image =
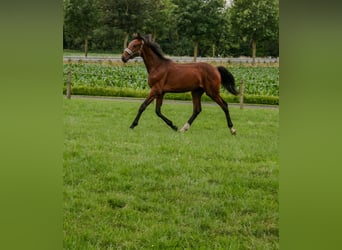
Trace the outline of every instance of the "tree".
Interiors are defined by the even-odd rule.
[[[174,5],[170,0],[148,0],[148,10],[146,13],[145,27],[142,29],[147,33],[152,35],[152,41],[156,40],[157,36],[162,36],[168,34],[169,30],[173,25],[174,21],[173,13]]]
[[[144,22],[145,22],[148,3],[147,1],[125,0],[101,0],[102,12],[104,24],[114,28],[114,27],[122,30],[124,34],[123,47],[126,48],[127,46],[129,35],[136,32],[140,32],[144,26]]]
[[[188,55],[193,53],[195,62],[198,55],[220,55],[224,56],[231,55],[235,56],[244,55],[271,55],[275,56],[279,55],[278,31],[279,9],[279,0],[235,0],[231,6],[225,5],[226,0],[93,0],[63,0],[64,21],[63,32],[63,48],[74,49],[84,48],[86,56],[89,48],[100,50],[113,50],[117,52],[127,47],[129,36],[136,32],[143,34],[152,34],[152,39],[157,41],[166,53],[174,55]]]
[[[252,47],[252,51],[253,63],[255,63],[256,52],[257,46],[257,42],[266,40],[267,39],[274,39],[278,34],[279,6],[278,0],[234,0],[233,4],[230,10],[230,21],[232,26],[232,30],[235,34],[239,36],[241,40],[246,41],[250,41]]]
[[[209,41],[213,44],[217,37],[218,33],[222,32],[221,25],[223,18],[224,0],[174,0],[174,3],[178,6],[175,10],[175,14],[177,18],[177,24],[179,32],[183,35],[189,37],[193,41],[194,45],[194,61],[196,61],[198,53],[198,48],[200,40],[205,40]]]
[[[65,6],[64,11],[65,11],[64,20],[64,34],[72,39],[76,39],[79,38],[83,39],[84,43],[84,49],[85,55],[87,58],[88,50],[88,42],[91,35],[93,31],[96,27],[98,23],[98,14],[95,0],[70,0],[68,1],[64,1]]]

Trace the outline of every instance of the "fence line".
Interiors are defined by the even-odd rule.
[[[243,109],[244,107],[244,83],[242,79],[241,81],[239,90],[240,98],[240,109]]]
[[[72,77],[72,73],[70,68],[68,69],[68,73],[67,88],[67,98],[70,99],[71,99],[71,89]]]
[[[63,62],[72,62],[76,61],[81,62],[122,62],[120,57],[107,57],[93,56],[89,57],[81,56],[63,56]],[[218,57],[197,57],[197,62],[207,62],[230,63],[251,63],[253,62],[253,58],[247,57],[233,58],[235,57],[226,57],[222,58]],[[258,57],[260,58],[255,58],[255,63],[277,63],[279,62],[279,58],[272,58],[268,57],[262,58]],[[187,56],[182,57],[170,56],[172,57],[167,57],[169,58],[176,62],[193,62],[193,57],[185,57]],[[142,58],[141,57],[137,57],[132,60],[132,62],[143,62]]]

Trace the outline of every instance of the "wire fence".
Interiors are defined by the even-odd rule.
[[[114,63],[121,62],[121,57],[113,56],[87,56],[89,57],[81,56],[77,56],[71,55],[69,56],[63,56],[63,62],[77,62],[84,63],[88,62],[107,63]],[[197,57],[197,62],[218,63],[252,63],[253,59],[249,57],[240,57],[236,58],[230,57]],[[271,57],[255,57],[255,63],[278,63],[280,58]],[[167,58],[169,58],[176,62],[185,63],[193,62],[193,57],[183,56],[172,56]],[[141,62],[143,61],[141,57],[137,57],[132,60],[135,62]]]

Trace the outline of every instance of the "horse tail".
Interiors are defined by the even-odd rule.
[[[217,68],[220,73],[221,77],[221,82],[224,88],[234,95],[238,95],[240,93],[236,90],[235,85],[235,81],[234,77],[227,69],[222,66],[218,66]]]

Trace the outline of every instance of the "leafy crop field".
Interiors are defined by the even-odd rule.
[[[83,85],[95,87],[118,87],[140,89],[148,89],[147,80],[147,73],[144,65],[140,63],[131,64],[122,66],[120,65],[73,63],[75,64],[64,64],[64,85],[67,81],[67,72],[70,68],[72,72],[73,82],[73,86],[78,86]],[[267,67],[263,66],[242,66],[233,64],[231,65],[225,65],[232,73],[236,77],[237,88],[242,80],[245,85],[245,93],[251,95],[274,96],[279,96],[279,66],[271,66]]]
[[[64,249],[279,249],[278,208],[278,173],[279,169],[278,148],[278,131],[279,113],[278,109],[239,109],[235,107],[230,108],[233,121],[238,133],[236,137],[230,135],[221,109],[215,105],[203,105],[203,111],[187,133],[174,132],[155,115],[153,103],[143,114],[139,125],[134,130],[128,129],[141,103],[130,101],[72,99],[64,101],[63,204],[64,222],[63,220]],[[190,115],[192,110],[192,104],[164,103],[162,112],[181,128]]]

